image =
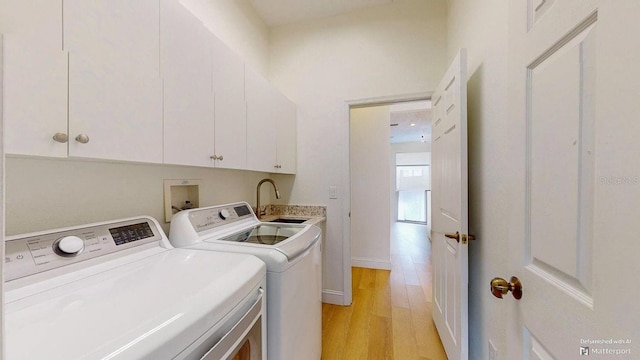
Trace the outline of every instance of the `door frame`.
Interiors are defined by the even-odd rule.
[[[352,266],[351,251],[351,223],[350,219],[351,203],[351,175],[350,152],[351,135],[350,132],[350,111],[352,108],[382,105],[388,105],[394,103],[413,101],[427,100],[431,98],[433,91],[423,92],[385,96],[345,100],[343,108],[343,125],[345,129],[345,141],[347,154],[342,162],[343,180],[342,187],[344,190],[344,196],[342,204],[343,234],[342,233],[343,255],[343,299],[342,304],[348,307],[352,302],[352,277],[351,270]]]

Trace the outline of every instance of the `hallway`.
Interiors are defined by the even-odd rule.
[[[357,268],[352,268],[353,280],[353,304],[347,307],[323,304],[323,360],[356,359],[436,360],[447,359],[431,317],[431,266],[430,262],[431,248],[428,239],[428,226],[397,222],[392,225],[391,251],[392,271]]]

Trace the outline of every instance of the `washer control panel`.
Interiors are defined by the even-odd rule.
[[[189,210],[189,220],[194,229],[198,233],[216,228],[225,225],[246,219],[250,219],[255,217],[250,207],[247,203],[235,203],[237,204],[232,204],[206,208],[203,209]]]
[[[163,234],[154,221],[148,218],[139,218],[74,228],[69,228],[23,235],[9,238],[5,243],[5,279],[8,281],[101,256],[151,242],[159,242]]]

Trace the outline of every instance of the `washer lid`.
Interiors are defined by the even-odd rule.
[[[320,234],[320,229],[312,225],[302,225],[271,223],[260,223],[260,224],[229,235],[224,236],[218,239],[214,238],[205,238],[205,242],[210,242],[213,240],[256,247],[260,247],[273,249],[285,255],[289,261],[294,261],[296,257],[303,253],[314,245],[319,238]],[[246,252],[249,253],[256,254],[252,252]]]
[[[216,324],[258,285],[265,275],[265,264],[250,255],[174,249],[161,252],[117,268],[79,278],[75,281],[7,303],[5,318],[6,323],[5,342],[7,359],[142,359],[173,358]]]
[[[243,242],[252,244],[273,245],[278,244],[295,235],[304,229],[304,226],[293,226],[285,224],[274,224],[271,223],[267,224],[261,224],[249,229],[243,230],[227,236],[220,238],[220,240],[227,241]]]

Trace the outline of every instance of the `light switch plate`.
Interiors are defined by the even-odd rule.
[[[329,189],[329,198],[332,199],[337,199],[337,186],[330,186]]]

